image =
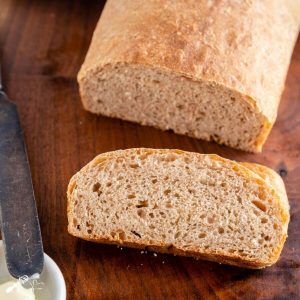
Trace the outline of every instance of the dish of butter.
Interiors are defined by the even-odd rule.
[[[25,289],[22,285],[19,280],[10,280],[0,284],[0,299],[3,300],[36,300],[33,289],[31,288]]]

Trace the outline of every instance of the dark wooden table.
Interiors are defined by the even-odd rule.
[[[85,55],[96,23],[103,7],[103,1],[45,0],[0,0],[0,48],[3,52],[4,83],[9,96],[18,104],[25,135],[42,230],[45,252],[54,258],[64,274],[67,286],[68,299],[76,300],[93,299],[300,299],[300,87],[300,39],[295,49],[279,111],[279,116],[262,154],[250,154],[214,144],[118,120],[95,116],[84,111],[81,106],[76,79],[76,75]],[[76,239],[67,233],[66,200],[66,189],[70,177],[97,154],[111,150],[140,146],[159,148],[176,148],[203,153],[216,153],[227,158],[262,163],[275,169],[284,178],[291,206],[291,220],[288,239],[279,262],[273,267],[258,271],[242,269],[186,258],[163,255],[141,254],[140,251],[94,244]]]

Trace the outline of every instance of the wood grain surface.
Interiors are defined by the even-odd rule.
[[[76,75],[85,55],[96,23],[105,1],[69,0],[31,0],[0,0],[0,48],[3,52],[4,84],[8,94],[18,105],[25,135],[42,230],[45,252],[55,260],[63,272],[67,286],[68,299],[259,299],[300,299],[300,87],[300,40],[296,45],[279,111],[278,119],[261,154],[250,154],[214,144],[118,120],[95,116],[83,110],[79,96]],[[193,259],[165,255],[141,254],[139,250],[123,249],[112,246],[98,245],[76,239],[67,233],[66,200],[66,189],[70,177],[96,155],[106,151],[140,146],[159,148],[175,148],[202,153],[214,153],[236,160],[262,163],[276,170],[284,178],[291,206],[291,222],[289,228],[289,235],[280,260],[275,266],[260,271],[241,269]]]

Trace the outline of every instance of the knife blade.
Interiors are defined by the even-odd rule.
[[[5,246],[6,263],[10,274],[15,278],[19,278],[26,275],[29,277],[37,273],[41,274],[44,264],[44,254],[40,228],[35,199],[28,160],[22,131],[21,129],[17,107],[13,102],[11,102],[3,91],[0,77],[0,218],[2,238]]]

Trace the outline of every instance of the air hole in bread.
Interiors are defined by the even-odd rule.
[[[153,213],[149,213],[149,216],[152,218],[154,218],[154,214]]]
[[[88,234],[92,234],[92,230],[90,229],[88,229],[87,232]]]
[[[130,164],[130,168],[137,169],[135,168],[139,168],[139,165],[137,164]]]
[[[98,192],[101,186],[101,184],[97,182],[97,184],[96,182],[93,186],[93,192]]]
[[[224,232],[224,228],[220,227],[218,229],[218,233],[221,234],[225,233]]]
[[[109,187],[113,184],[110,182],[109,182],[105,185],[108,187]]]
[[[139,201],[139,204],[135,206],[138,208],[148,207],[148,201],[147,200],[146,200]]]
[[[164,191],[164,195],[167,195],[171,193],[171,191],[172,190],[168,189]]]
[[[167,202],[166,203],[166,207],[168,208],[172,208],[173,206],[171,202],[169,201]]]
[[[76,226],[77,230],[79,230],[80,232],[81,228],[79,224]]]
[[[261,223],[264,224],[266,224],[268,221],[268,219],[264,217],[261,219]]]
[[[133,230],[132,229],[131,233],[134,234],[134,235],[139,237],[140,239],[141,237],[141,235],[137,232]]]
[[[205,233],[201,233],[197,236],[200,238],[201,238],[201,239],[206,237],[208,235]]]
[[[125,232],[123,231],[119,231],[118,234],[119,240],[123,240],[121,241],[125,240],[126,236]]]
[[[86,227],[93,227],[94,225],[88,222],[86,222]]]
[[[179,237],[181,233],[180,232],[176,232],[174,236],[175,239]]]
[[[146,212],[145,214],[144,210],[140,209],[137,211],[137,213],[139,217],[144,219],[146,216]]]
[[[166,218],[166,216],[164,212],[160,211],[159,214],[164,218]]]
[[[278,225],[279,224],[275,223],[274,222],[273,227],[275,230],[278,229]]]
[[[153,179],[152,182],[154,184],[158,182],[158,180],[157,179]]]
[[[214,222],[214,217],[208,217],[207,220],[209,224],[213,224]]]
[[[137,196],[134,194],[130,194],[126,197],[129,199],[133,199]]]
[[[245,182],[243,182],[243,187],[246,188],[248,188],[248,182],[243,181]]]
[[[265,204],[260,201],[255,200],[251,202],[259,209],[264,212],[266,212],[267,209]]]

